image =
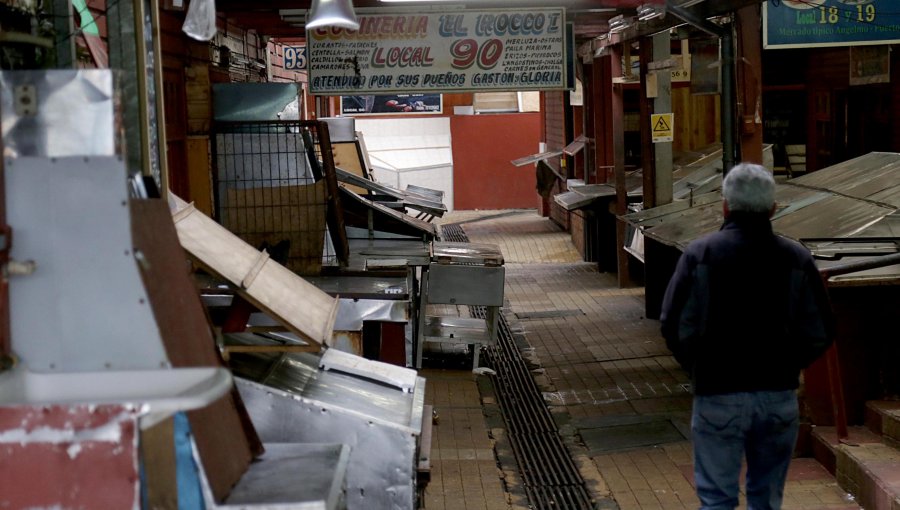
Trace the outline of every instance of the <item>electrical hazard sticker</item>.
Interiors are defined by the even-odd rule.
[[[664,113],[662,114],[651,114],[651,123],[652,141],[653,143],[664,142],[673,142],[674,120],[674,113]]]

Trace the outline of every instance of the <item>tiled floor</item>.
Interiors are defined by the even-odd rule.
[[[505,510],[511,508],[495,457],[493,441],[489,436],[474,375],[470,371],[456,370],[426,369],[420,372],[426,379],[426,403],[433,405],[438,414],[432,440],[432,478],[426,490],[425,508],[431,510]]]
[[[687,438],[691,398],[686,387],[688,379],[668,352],[658,331],[658,321],[643,318],[643,288],[619,289],[614,275],[598,273],[594,264],[581,262],[568,234],[533,211],[465,211],[448,215],[443,222],[461,222],[470,241],[499,244],[506,259],[507,320],[522,328],[532,351],[525,353],[542,368],[535,373],[546,403],[562,425],[561,433],[599,501],[621,509],[683,509],[699,507],[692,485],[691,445]],[[503,473],[495,458],[473,375],[466,371],[427,370],[428,397],[442,417],[435,430],[433,479],[426,492],[426,509],[516,508],[522,504],[504,491]],[[859,509],[837,485],[833,477],[813,459],[796,459],[792,464],[785,495],[784,509]],[[626,425],[652,433],[647,437],[624,434],[637,445],[627,449],[610,448],[608,437]]]

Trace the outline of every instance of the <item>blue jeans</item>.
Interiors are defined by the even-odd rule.
[[[733,509],[738,505],[739,479],[743,456],[747,461],[746,490],[748,510],[776,510],[781,507],[786,476],[797,438],[799,410],[796,392],[790,390],[735,393],[694,397],[692,416],[692,437],[694,453],[694,470],[697,493],[702,505],[701,510]]]

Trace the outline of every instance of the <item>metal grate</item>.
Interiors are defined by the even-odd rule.
[[[531,506],[537,509],[594,509],[595,505],[577,468],[562,441],[557,426],[543,400],[542,395],[515,344],[512,332],[505,317],[500,315],[498,341],[495,346],[485,348],[485,360],[496,373],[492,378],[510,442]],[[459,225],[443,225],[441,238],[448,241],[469,242],[466,234]],[[469,310],[473,317],[485,318],[485,307],[473,306]]]
[[[267,250],[273,258],[299,274],[318,274],[323,265],[334,265],[336,261],[335,251],[326,233],[327,188],[320,162],[319,123],[304,121],[272,121],[268,122],[218,122],[213,125],[214,196],[217,221],[256,248]]]

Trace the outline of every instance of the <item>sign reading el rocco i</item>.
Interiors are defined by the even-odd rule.
[[[566,45],[564,8],[536,8],[531,9],[432,11],[421,13],[399,13],[360,15],[360,29],[324,28],[307,31],[310,93],[322,95],[343,95],[359,93],[420,92],[456,92],[490,90],[557,90],[566,88]]]

